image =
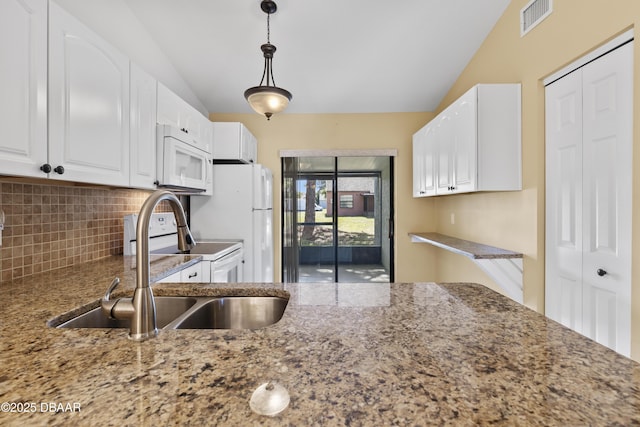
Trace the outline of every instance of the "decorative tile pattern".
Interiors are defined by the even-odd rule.
[[[0,281],[2,282],[106,257],[123,253],[123,218],[126,214],[137,212],[148,195],[149,191],[100,187],[87,187],[25,183],[19,181],[9,182],[3,180],[0,184],[0,207],[6,216],[0,251]]]

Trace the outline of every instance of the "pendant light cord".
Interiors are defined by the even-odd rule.
[[[268,12],[267,17],[267,43],[270,44],[270,15]]]
[[[274,77],[273,76],[272,66],[271,62],[273,57],[267,58],[265,56],[265,71],[267,82],[266,86],[272,86],[270,85],[276,86]],[[267,13],[267,44],[270,45],[270,13]],[[264,81],[264,74],[263,79]],[[262,80],[261,83],[262,85]]]

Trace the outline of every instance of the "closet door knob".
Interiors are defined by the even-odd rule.
[[[599,268],[596,272],[598,276],[602,277],[606,275],[607,274],[608,274],[606,270],[600,269]]]

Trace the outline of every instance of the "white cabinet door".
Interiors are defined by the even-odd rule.
[[[180,271],[180,281],[186,283],[203,283],[203,262],[199,262],[194,265],[184,269]],[[211,262],[206,262],[207,265]]]
[[[201,129],[202,143],[205,148],[205,151],[211,154],[213,151],[213,124],[208,118],[203,116],[203,123]]]
[[[257,140],[253,134],[240,122],[213,122],[213,157],[215,161],[228,162],[257,163]]]
[[[452,168],[452,187],[449,193],[457,193],[474,191],[476,189],[477,171],[477,88],[474,87],[455,102],[452,113],[453,137],[453,150],[451,162]]]
[[[158,82],[157,87],[157,123],[170,125],[178,129],[181,129],[181,109],[180,98],[172,92],[165,86],[162,83]]]
[[[203,276],[203,265],[207,265],[207,269],[209,269],[208,265],[210,262],[206,261],[198,262],[198,263],[172,274],[158,281],[157,283],[207,283],[209,282],[208,278]],[[209,272],[207,271],[207,277]]]
[[[130,186],[138,188],[155,189],[156,173],[156,117],[157,81],[132,62],[130,72],[130,134],[131,138],[130,145]]]
[[[2,76],[0,80],[0,126],[3,130],[3,136],[0,140],[0,169],[3,174],[42,177],[47,176],[39,168],[47,162],[47,0],[1,0],[0,5],[0,68]]]
[[[436,189],[435,185],[436,179],[435,174],[436,170],[435,165],[437,155],[436,126],[428,124],[416,133],[413,138],[413,197],[422,197],[431,196],[436,194]]]
[[[161,83],[158,83],[157,118],[158,123],[170,125],[187,133],[193,141],[195,146],[209,153],[213,152],[211,141],[212,135],[212,131],[209,127],[211,122],[197,110]]]
[[[242,124],[240,129],[241,133],[241,139],[242,141],[240,146],[241,152],[240,154],[241,158],[246,159],[250,163],[257,163],[257,140],[253,134]]]
[[[53,175],[56,179],[122,186],[129,186],[129,61],[126,57],[53,2],[50,5],[49,51],[49,162],[58,175]]]
[[[470,192],[477,190],[477,147],[478,125],[477,115],[478,97],[477,87],[473,87],[446,109],[445,116],[446,120],[442,121],[440,147],[440,157],[439,167],[445,168],[439,173],[438,194],[450,194]]]
[[[454,182],[453,167],[454,147],[453,140],[454,129],[453,118],[451,114],[452,109],[450,107],[438,116],[436,124],[437,157],[437,171],[436,194],[451,194]]]
[[[412,146],[413,179],[413,197],[425,197],[424,171],[425,167],[424,163],[425,155],[425,140],[426,126],[413,135]]]
[[[424,155],[423,153],[424,161],[423,160],[424,167],[423,172],[424,188],[425,194],[431,196],[436,194],[436,170],[437,172],[436,164],[438,153],[437,136],[438,129],[434,126],[429,126],[426,130],[424,137]]]
[[[631,215],[633,95],[633,44],[629,43],[619,48],[548,86],[546,90],[547,127],[546,228],[546,311],[548,316],[627,356],[630,352],[631,304]]]
[[[201,139],[202,115],[193,108],[185,101],[178,97],[181,112],[180,119],[180,124],[181,128],[185,129],[199,146]]]
[[[473,87],[448,107],[432,121],[436,127],[437,150],[436,177],[436,194],[440,195],[484,191],[512,191],[521,189],[521,108],[519,84],[481,84]]]

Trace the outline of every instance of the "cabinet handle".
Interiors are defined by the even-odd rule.
[[[53,169],[53,171],[61,175],[64,174],[65,170],[64,167],[60,165]]]
[[[40,170],[44,172],[45,173],[50,173],[52,170],[52,168],[50,164],[46,163],[40,167]]]
[[[193,273],[188,275],[188,279],[189,278],[197,277],[198,273],[196,272]]]
[[[185,128],[181,128],[181,132],[182,131],[188,134],[189,133],[187,129]]]
[[[608,274],[606,270],[600,269],[599,268],[596,272],[598,276],[602,277],[606,275],[607,274]]]

